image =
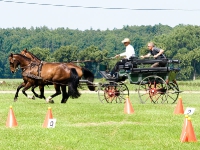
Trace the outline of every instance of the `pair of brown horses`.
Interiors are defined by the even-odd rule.
[[[82,77],[90,82],[87,82],[88,87],[91,91],[95,91],[95,87],[92,82],[94,81],[94,77],[93,73],[88,70],[88,69],[77,66],[75,64],[69,63],[56,63],[44,62],[42,61],[34,55],[25,49],[25,50],[21,51],[21,54],[10,54],[9,59],[11,72],[14,73],[18,67],[19,65],[22,70],[22,74],[24,82],[18,86],[14,99],[14,101],[17,101],[18,93],[21,88],[23,88],[22,92],[25,96],[29,97],[26,93],[26,89],[27,90],[31,87],[32,87],[32,91],[36,97],[43,98],[48,102],[54,103],[53,102],[52,98],[54,97],[61,94],[61,89],[62,91],[62,98],[61,103],[66,103],[69,97],[73,98],[77,98],[81,96],[78,90],[79,82],[79,81]],[[46,85],[54,85],[55,91],[57,92],[52,95],[46,99],[44,95],[44,86]],[[34,90],[38,85],[40,90],[40,95],[36,94]],[[66,91],[66,86],[68,86],[68,94]]]

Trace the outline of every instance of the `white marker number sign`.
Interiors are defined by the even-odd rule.
[[[196,108],[191,108],[187,107],[184,113],[186,115],[192,115],[194,113],[195,109]]]
[[[57,119],[50,119],[48,120],[48,124],[47,128],[55,128],[56,120]]]

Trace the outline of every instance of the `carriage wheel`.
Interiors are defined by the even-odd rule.
[[[168,97],[166,102],[169,103],[173,103],[171,104],[175,103],[178,98],[179,94],[179,89],[178,85],[175,80],[172,82],[168,83]]]
[[[120,82],[114,82],[110,81],[109,83],[105,83],[101,84],[101,82],[98,90],[98,96],[100,101],[103,103],[107,102],[108,103],[116,102],[117,103],[121,103],[125,100],[127,95],[129,96],[129,92],[128,88],[124,83]]]
[[[162,103],[163,103],[167,100],[168,96],[168,86],[164,80],[161,77],[157,76],[147,76],[141,81],[139,85],[139,89],[138,92],[141,103],[158,103],[160,101]]]

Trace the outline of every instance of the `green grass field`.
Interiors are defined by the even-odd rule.
[[[43,100],[38,99],[34,100],[27,99],[24,95],[20,94],[17,102],[13,102],[14,94],[0,94],[0,131],[0,149],[5,150],[73,150],[71,149],[80,150],[134,150],[173,150],[197,150],[200,146],[200,142],[192,143],[180,143],[180,137],[184,120],[184,115],[177,115],[173,114],[176,104],[140,104],[138,94],[131,94],[130,99],[135,112],[132,114],[124,114],[124,103],[102,104],[98,99],[97,93],[93,94],[82,94],[79,99],[69,99],[65,105],[60,103],[61,96],[54,98],[55,104],[48,104]],[[195,108],[195,112],[191,117],[197,140],[200,140],[200,106],[199,104],[200,94],[180,94],[183,100],[184,109],[187,107],[191,107]],[[51,107],[53,116],[57,120],[55,128],[41,128],[47,112],[48,107]],[[10,105],[12,105],[18,124],[18,126],[14,128],[9,128],[5,127]],[[49,94],[44,95],[49,96]]]

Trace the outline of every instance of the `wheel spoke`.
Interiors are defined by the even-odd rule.
[[[142,80],[140,84],[139,83],[139,88],[138,92],[140,99],[141,102],[144,103],[154,103],[163,102],[167,100],[167,96],[165,96],[169,93],[167,93],[168,89],[166,82],[160,77],[158,76],[154,76],[148,76]],[[146,85],[143,84],[146,83]]]
[[[99,99],[103,104],[104,102],[111,103],[114,101],[117,103],[123,103],[121,102],[125,100],[125,95],[129,95],[129,91],[127,86],[123,83],[122,82],[116,83],[118,82],[109,81],[109,83],[104,83],[102,84],[101,82],[98,92]]]
[[[167,101],[169,103],[173,103],[171,104],[175,103],[178,98],[179,94],[179,88],[176,82],[170,82],[168,85],[168,90],[169,88],[168,92],[168,96]]]

